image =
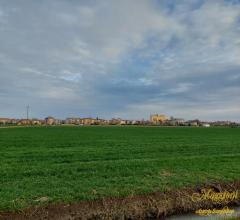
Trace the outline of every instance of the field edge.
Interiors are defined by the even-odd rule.
[[[204,200],[193,203],[192,196],[195,193],[200,193],[202,189],[211,189],[215,192],[237,192],[240,188],[240,180],[232,182],[215,182],[201,185],[189,188],[184,188],[177,190],[172,190],[164,193],[162,192],[156,192],[145,195],[134,196],[130,196],[122,198],[106,198],[93,201],[82,201],[77,203],[67,204],[64,203],[52,204],[43,203],[37,206],[33,206],[23,210],[19,211],[0,212],[0,219],[5,220],[11,219],[12,220],[36,220],[44,219],[59,220],[90,219],[88,220],[97,219],[101,220],[120,219],[131,219],[133,220],[138,219],[142,220],[147,219],[164,219],[165,217],[177,214],[181,214],[194,212],[199,209],[207,209],[225,207],[226,205],[231,206],[240,205],[240,194],[237,199],[230,201],[223,201],[216,203],[211,200]]]

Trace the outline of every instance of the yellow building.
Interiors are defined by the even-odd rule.
[[[168,118],[164,115],[163,115],[154,114],[150,115],[150,120],[153,124],[157,124],[165,122]]]

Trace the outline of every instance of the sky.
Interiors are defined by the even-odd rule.
[[[104,118],[121,117],[127,119],[148,119],[151,113],[156,113],[188,119],[240,121],[240,0],[234,0],[55,0],[0,0],[0,117],[26,118],[26,106],[30,104],[30,117],[43,118],[49,115],[59,118],[72,117],[95,117]]]

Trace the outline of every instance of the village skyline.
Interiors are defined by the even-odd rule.
[[[36,119],[41,121],[44,120],[49,117],[49,118],[53,118],[59,121],[63,121],[69,119],[101,119],[107,121],[113,120],[114,119],[130,121],[151,121],[151,116],[154,115],[159,115],[160,119],[164,118],[164,120],[177,119],[183,121],[195,121],[206,122],[215,123],[217,122],[221,124],[240,123],[240,119],[238,120],[232,120],[229,118],[225,118],[207,119],[202,118],[197,115],[190,117],[181,116],[181,114],[177,115],[177,117],[172,115],[173,114],[159,114],[155,112],[156,113],[147,113],[142,117],[129,117],[119,114],[121,115],[116,115],[116,114],[105,116],[105,117],[99,114],[71,114],[64,116],[61,117],[55,116],[59,114],[45,114],[47,115],[40,114],[43,116],[35,116],[30,105],[25,106],[25,112],[22,113],[20,117],[16,117],[14,116],[10,117],[9,118],[7,114],[3,115],[0,115],[0,122],[1,124],[1,119],[3,120],[7,119],[8,120],[32,120]]]
[[[170,117],[162,114],[150,114],[149,120],[143,118],[138,120],[130,119],[124,119],[119,117],[108,119],[101,118],[97,117],[68,117],[64,119],[61,119],[50,116],[43,118],[45,119],[33,118],[29,117],[29,112],[26,118],[19,119],[13,118],[0,118],[0,126],[11,125],[34,125],[91,125],[142,125],[169,126],[194,126],[192,127],[200,126],[204,127],[219,126],[240,126],[239,122],[226,120],[222,121],[205,121],[197,119],[190,119],[178,118],[171,116]]]

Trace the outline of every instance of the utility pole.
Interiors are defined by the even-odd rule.
[[[27,120],[29,120],[29,112],[30,106],[28,105],[26,106],[27,114]]]

